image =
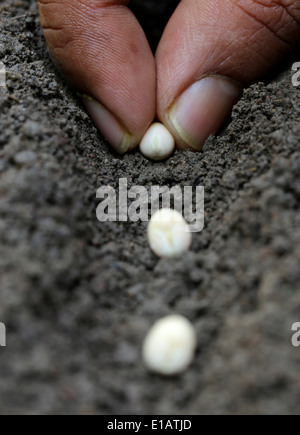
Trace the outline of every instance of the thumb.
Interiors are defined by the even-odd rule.
[[[200,150],[208,136],[218,131],[228,116],[241,94],[242,87],[261,78],[300,40],[300,0],[182,0],[166,28],[156,54],[158,77],[158,117],[174,133],[179,149],[190,148]]]

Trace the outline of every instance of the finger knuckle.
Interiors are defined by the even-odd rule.
[[[41,25],[44,31],[44,35],[50,50],[63,49],[75,41],[80,32],[82,25],[82,18],[83,14],[81,8],[77,7],[79,2],[70,3],[68,0],[39,0],[39,8]]]
[[[300,0],[237,0],[237,6],[252,20],[272,34],[281,44],[292,46],[299,37],[300,39]]]
[[[77,43],[85,37],[91,27],[99,27],[99,23],[107,18],[111,12],[109,7],[113,5],[125,5],[129,0],[39,0],[39,8],[41,25],[49,47],[53,49],[58,48],[63,48],[73,43]],[[97,35],[99,37],[99,29]]]

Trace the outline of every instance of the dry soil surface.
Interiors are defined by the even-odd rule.
[[[291,64],[300,58],[294,58],[272,79],[250,86],[234,109],[231,121],[221,136],[209,138],[202,154],[178,153],[164,163],[150,163],[137,152],[121,157],[112,153],[89,119],[79,99],[58,75],[47,53],[34,0],[2,0],[0,22],[0,59],[7,67],[7,87],[0,92],[0,319],[7,327],[7,348],[0,348],[0,414],[214,414],[242,413],[271,414],[298,413],[300,408],[300,350],[291,346],[292,324],[300,320],[300,217],[299,210],[300,188],[300,92],[291,83]],[[205,230],[195,235],[191,252],[178,260],[160,260],[150,252],[146,237],[146,223],[99,223],[96,218],[96,190],[103,185],[118,186],[118,178],[128,178],[128,185],[205,186]],[[198,349],[194,363],[183,376],[167,379],[148,373],[140,357],[141,346],[146,332],[155,320],[172,312],[186,315],[195,326],[198,336]],[[134,1],[135,9],[144,22],[154,47],[161,30],[175,2]]]

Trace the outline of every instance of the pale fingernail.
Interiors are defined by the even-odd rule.
[[[234,105],[241,96],[242,87],[237,82],[220,76],[206,76],[192,85],[181,95],[177,99],[169,111],[169,121],[177,133],[178,144],[180,148],[184,148],[189,147],[199,151],[203,146],[207,138],[212,134],[217,133],[230,113]]]
[[[84,95],[83,100],[86,108],[95,124],[97,128],[102,134],[109,143],[118,153],[122,154],[129,150],[133,149],[136,144],[134,144],[134,139],[126,129],[122,127],[114,115],[101,104],[99,102],[88,96]]]

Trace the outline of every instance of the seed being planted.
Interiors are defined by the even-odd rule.
[[[151,125],[141,142],[140,146],[140,150],[143,155],[147,158],[152,160],[157,161],[163,160],[167,158],[174,152],[175,146],[175,141],[173,137],[166,127],[162,124],[158,123],[153,123],[155,124]]]
[[[164,375],[175,375],[186,370],[193,360],[197,344],[197,337],[193,326],[187,319],[179,315],[171,315],[157,321],[148,333],[144,341],[142,353],[144,361],[149,370]]]
[[[180,213],[174,210],[165,208],[158,211],[152,217],[148,227],[148,241],[153,252],[158,256],[164,258],[170,258],[180,256],[189,249],[192,241],[192,236],[188,225]]]

